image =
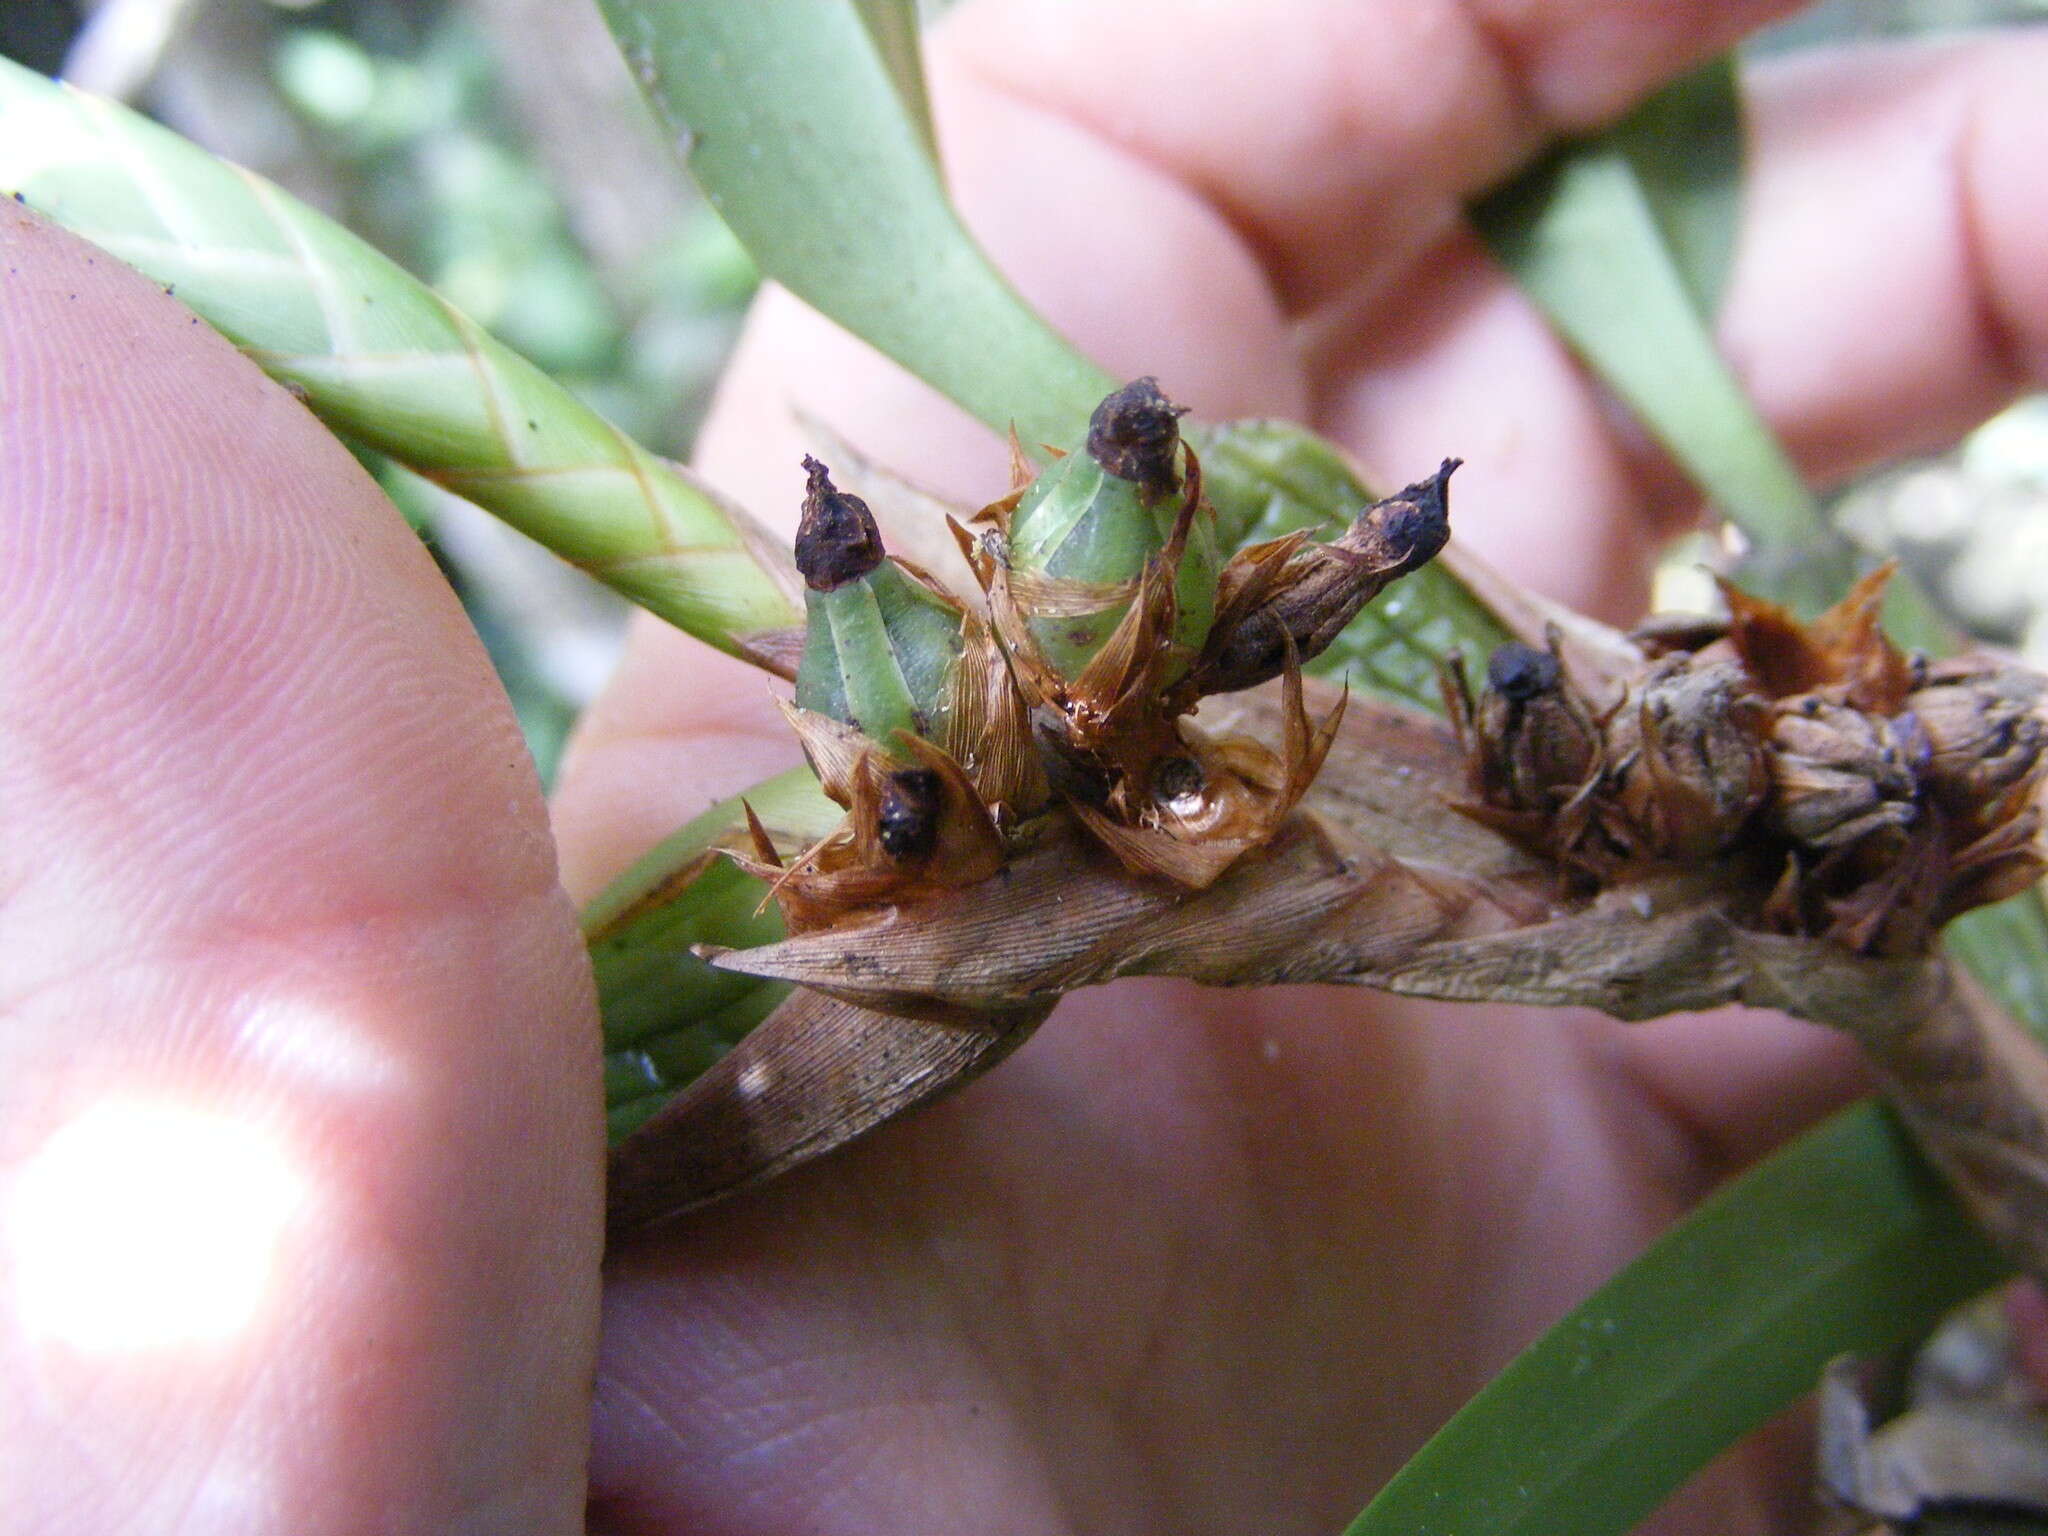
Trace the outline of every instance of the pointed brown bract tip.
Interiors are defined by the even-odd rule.
[[[878,527],[866,503],[857,496],[837,491],[824,464],[808,454],[802,461],[807,474],[807,487],[794,547],[795,561],[807,585],[815,591],[830,591],[866,575],[878,567],[886,555]]]
[[[1178,418],[1186,409],[1173,404],[1161,393],[1156,380],[1148,375],[1107,396],[1093,411],[1086,447],[1091,458],[1107,473],[1149,488],[1172,488],[1177,479],[1176,452],[1179,441]]]
[[[1729,639],[1762,692],[1779,699],[1830,688],[1852,707],[1889,714],[1897,711],[1914,685],[1914,665],[1885,638],[1881,624],[1883,596],[1897,565],[1888,561],[1859,580],[1844,599],[1808,625],[1784,608],[1753,597],[1724,580],[1716,579],[1730,610]]]

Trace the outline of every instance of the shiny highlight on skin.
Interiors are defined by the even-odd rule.
[[[275,1289],[284,1237],[309,1200],[310,1183],[276,1130],[218,1110],[166,1099],[112,1098],[97,1101],[55,1131],[22,1167],[4,1212],[5,1229],[20,1316],[29,1338],[100,1355],[234,1342],[259,1321]]]

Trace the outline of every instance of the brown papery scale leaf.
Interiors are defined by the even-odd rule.
[[[1855,707],[1882,714],[1896,713],[1915,683],[1914,666],[1884,636],[1881,623],[1884,592],[1897,567],[1888,561],[1858,581],[1846,598],[1809,625],[1785,609],[1750,596],[1726,581],[1718,582],[1731,611],[1728,638],[1761,693],[1772,699],[1823,691]]]

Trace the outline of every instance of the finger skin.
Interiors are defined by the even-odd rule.
[[[591,984],[568,904],[558,888],[536,783],[501,690],[425,551],[349,455],[300,407],[161,290],[9,202],[0,206],[0,1084],[0,1225],[19,1217],[46,1150],[103,1106],[147,1103],[233,1125],[273,1150],[300,1190],[266,1289],[245,1326],[195,1343],[105,1347],[53,1335],[25,1310],[27,1277],[50,1255],[26,1250],[21,1221],[0,1226],[0,1478],[9,1529],[72,1532],[568,1532],[580,1529],[588,1379],[595,1329],[602,1139]],[[140,1276],[165,1255],[127,1255]]]

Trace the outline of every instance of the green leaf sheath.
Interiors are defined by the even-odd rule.
[[[1219,545],[1227,551],[1307,527],[1334,536],[1375,499],[1337,450],[1309,430],[1287,421],[1247,419],[1216,425],[1191,425],[1184,432],[1201,457],[1205,493],[1217,508]],[[1441,712],[1438,661],[1454,648],[1481,660],[1513,636],[1505,625],[1450,572],[1432,563],[1406,576],[1365,607],[1330,647],[1304,667],[1311,674],[1342,680],[1364,692]]]
[[[1415,1456],[1350,1527],[1348,1536],[1605,1536],[1627,1532],[1724,1447],[1810,1389],[1835,1353],[1875,1351],[1921,1335],[1948,1308],[1999,1280],[2007,1267],[1964,1217],[1886,1111],[1867,1103],[1839,1114],[1714,1196],[1518,1358]]]
[[[276,188],[132,113],[0,60],[0,192],[11,193],[160,282],[306,401],[335,432],[375,448],[490,511],[650,610],[721,649],[744,653],[750,636],[800,623],[793,590],[773,569],[777,557],[736,512],[677,468],[641,447],[370,247]]]
[[[771,904],[764,907],[765,885],[709,851],[744,830],[744,801],[783,845],[809,843],[836,826],[841,810],[824,796],[807,768],[797,768],[756,785],[741,796],[719,803],[653,848],[590,903],[582,920],[593,964],[604,1030],[607,1111],[614,1142],[638,1125],[734,1044],[784,997],[788,987],[717,970],[691,952],[701,942],[743,948],[782,938],[781,916]]]
[[[1013,570],[1109,589],[1137,583],[1151,558],[1164,550],[1185,500],[1179,480],[1174,491],[1148,501],[1135,483],[1108,472],[1075,442],[1068,453],[1040,473],[1010,515],[1009,556]],[[1174,638],[1190,655],[1200,651],[1214,616],[1219,558],[1212,518],[1198,513],[1192,521],[1176,578],[1177,611]],[[1030,618],[1031,629],[1045,658],[1067,678],[1077,678],[1110,637],[1132,604],[1128,595],[1089,609]]]
[[[1014,425],[1025,443],[1063,442],[1084,432],[1091,409],[1116,384],[1071,347],[1022,300],[967,234],[946,197],[919,112],[907,97],[900,28],[873,25],[874,5],[838,0],[691,0],[601,0],[602,9],[636,75],[709,197],[764,272],[1000,432]]]

